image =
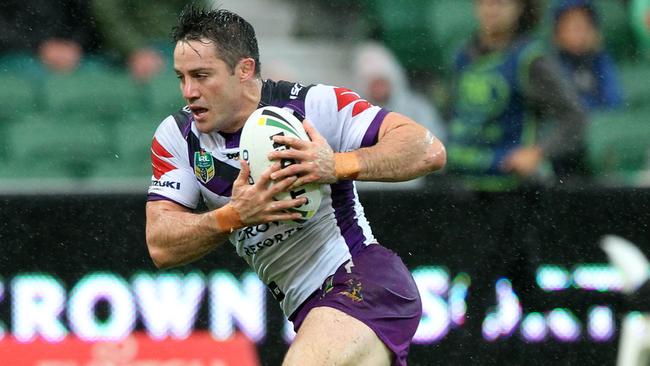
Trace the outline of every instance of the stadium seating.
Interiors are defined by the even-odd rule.
[[[151,80],[150,82],[142,86],[142,96],[147,104],[147,110],[170,113],[182,107],[184,104],[180,91],[179,82],[175,75],[170,72],[165,72]]]
[[[144,108],[138,87],[133,83],[125,72],[116,72],[106,68],[89,66],[70,74],[49,74],[44,78],[43,91],[47,103],[46,108],[48,112],[58,115],[72,115],[79,114],[88,116],[89,112],[91,117],[103,121],[112,121],[117,120],[132,110]]]
[[[9,158],[9,151],[8,130],[10,125],[13,124],[18,117],[24,114],[40,110],[42,107],[42,99],[39,93],[39,85],[41,69],[33,59],[25,55],[12,54],[0,57],[0,163]]]
[[[605,44],[607,48],[614,56],[619,61],[634,58],[637,52],[637,47],[629,15],[628,8],[623,1],[617,0],[598,0],[593,2],[599,15],[600,22]]]
[[[61,177],[84,178],[91,176],[99,162],[114,153],[109,146],[109,136],[104,129],[105,125],[98,124],[91,118],[64,118],[48,114],[41,113],[25,115],[9,126],[7,134],[10,140],[10,159],[4,166],[1,176],[14,178],[27,177],[37,177],[52,178]]]
[[[597,111],[593,113],[588,130],[587,137],[590,164],[596,176],[605,181],[636,185],[636,177],[639,172],[650,168],[650,106],[647,101],[650,94],[650,85],[644,80],[650,80],[650,65],[642,61],[623,63],[619,65],[619,72],[624,93],[624,107],[618,110],[610,111]]]
[[[625,103],[627,108],[636,110],[637,109],[647,107],[650,94],[650,83],[647,81],[650,80],[650,64],[646,61],[633,62],[621,63],[618,68],[624,96]]]
[[[431,32],[437,60],[438,59],[443,70],[448,69],[460,47],[468,40],[469,36],[476,26],[472,0],[438,0],[433,2],[428,13],[428,22]]]
[[[650,131],[648,117],[650,113],[650,109],[646,107],[645,109],[604,112],[594,113],[587,132],[588,159],[592,169],[597,176],[607,181],[618,181],[622,183],[633,184],[636,173],[647,167],[650,150]]]
[[[7,131],[10,125],[14,123],[18,116],[32,111],[36,109],[36,99],[34,96],[34,87],[31,81],[21,77],[7,73],[0,73],[0,102],[0,162],[4,160],[8,157],[8,149],[9,141],[7,141]]]
[[[436,45],[432,40],[429,17],[431,13],[430,9],[433,2],[426,0],[416,0],[405,2],[399,2],[388,0],[378,0],[376,1],[366,1],[366,10],[369,18],[377,24],[385,44],[394,51],[401,63],[409,70],[431,70],[437,67],[441,61]],[[456,0],[464,2],[468,0]]]
[[[150,149],[152,139],[157,126],[164,116],[157,117],[153,117],[148,113],[134,113],[127,116],[115,125],[115,134],[117,143],[115,154],[104,160],[95,173],[95,177],[108,178],[131,177],[134,178],[148,178],[151,174]]]
[[[115,70],[97,62],[87,62],[71,74],[55,74],[38,67],[34,59],[24,56],[0,59],[0,127],[0,177],[7,179],[36,177],[51,178],[69,178],[78,180],[139,177],[147,179],[150,174],[149,147],[155,128],[165,115],[181,107],[183,103],[178,87],[178,82],[169,71],[155,78],[148,84],[135,84],[125,70]]]

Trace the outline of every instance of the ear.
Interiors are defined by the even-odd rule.
[[[255,60],[251,58],[244,58],[239,61],[236,67],[237,73],[240,81],[247,81],[255,78],[256,66],[257,66]]]

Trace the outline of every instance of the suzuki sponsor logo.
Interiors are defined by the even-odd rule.
[[[181,186],[180,182],[166,181],[152,180],[151,185],[154,187],[170,188],[178,190],[180,190],[180,186]]]

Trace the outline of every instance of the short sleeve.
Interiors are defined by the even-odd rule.
[[[351,89],[322,85],[316,85],[309,90],[305,102],[305,110],[306,118],[310,120],[321,134],[326,138],[332,149],[338,152],[350,151],[376,144],[381,124],[389,111],[373,105]]]
[[[200,196],[200,188],[189,162],[187,144],[173,117],[169,116],[161,123],[154,135],[151,148],[151,161],[153,173],[148,191],[148,201],[169,200],[191,209],[196,209]]]

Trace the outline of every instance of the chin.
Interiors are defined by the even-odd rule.
[[[206,121],[196,121],[195,119],[195,124],[198,130],[203,133],[209,133],[215,130],[215,125]]]

